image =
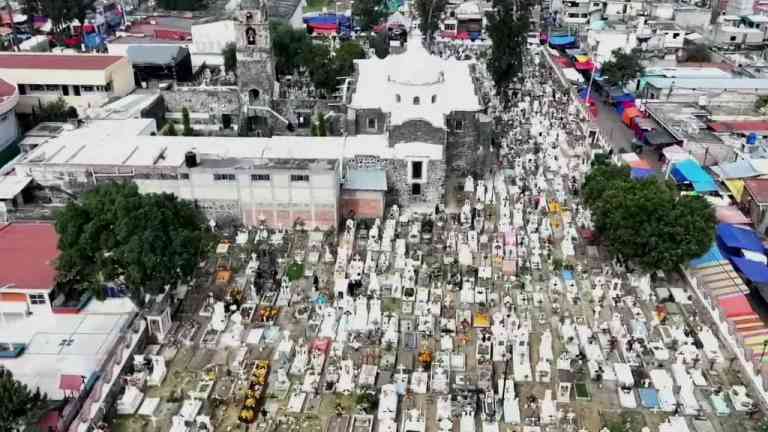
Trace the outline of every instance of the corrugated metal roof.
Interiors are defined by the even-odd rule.
[[[739,132],[743,133],[750,132],[763,132],[768,131],[768,121],[723,121],[721,122],[712,122],[708,125],[713,131],[720,132]]]
[[[386,175],[384,169],[350,169],[347,174],[343,189],[347,190],[372,191],[386,191],[387,189]]]
[[[137,45],[128,47],[126,54],[133,64],[141,64],[164,65],[175,64],[177,60],[183,56],[182,50],[186,50],[176,45]]]
[[[745,188],[755,201],[761,204],[768,204],[768,179],[748,179],[744,181]]]

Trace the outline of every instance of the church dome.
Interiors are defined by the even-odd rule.
[[[393,82],[405,85],[429,85],[443,82],[445,79],[443,68],[443,61],[439,58],[428,53],[419,40],[414,38],[409,41],[406,51],[402,54],[391,56],[388,79]]]

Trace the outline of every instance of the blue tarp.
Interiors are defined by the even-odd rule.
[[[726,248],[739,249],[743,249],[760,253],[764,253],[764,247],[761,241],[755,232],[751,229],[732,224],[719,223],[716,228],[716,234],[718,239]]]
[[[614,97],[611,98],[614,103],[633,102],[635,101],[635,97],[633,94],[629,93],[625,93],[621,95]]]
[[[656,409],[659,407],[658,394],[657,390],[652,388],[639,388],[638,392],[640,396],[642,406],[649,409]]]
[[[631,178],[639,180],[647,178],[652,176],[656,174],[656,171],[652,169],[642,168],[632,168],[631,171]]]
[[[575,36],[565,35],[561,36],[550,36],[549,41],[550,46],[555,47],[559,47],[563,48],[575,45],[576,41]]]
[[[695,161],[690,159],[679,162],[675,165],[671,172],[671,174],[678,183],[691,183],[697,192],[710,192],[717,191],[717,187],[713,178]]]
[[[573,272],[569,270],[563,270],[562,273],[563,278],[565,281],[569,281],[574,280]]]
[[[764,264],[740,257],[732,257],[731,261],[736,269],[747,279],[752,282],[758,284],[768,284],[768,267]]]
[[[723,255],[720,250],[717,246],[713,244],[709,251],[705,254],[700,257],[694,259],[689,262],[689,267],[696,269],[713,265],[722,262],[726,261],[726,259]]]

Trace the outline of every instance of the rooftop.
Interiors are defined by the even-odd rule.
[[[745,179],[744,182],[745,189],[750,193],[754,200],[760,204],[768,204],[768,179]]]
[[[32,388],[38,387],[52,400],[60,400],[64,398],[64,393],[60,388],[62,374],[81,376],[87,379],[98,370],[113,348],[118,340],[122,329],[128,322],[135,307],[128,298],[111,298],[104,301],[92,300],[78,315],[60,314],[34,314],[29,316],[8,314],[0,328],[0,341],[7,343],[21,343],[27,345],[24,353],[16,359],[0,358],[0,365],[10,370],[15,378]]]
[[[103,70],[123,59],[123,57],[104,55],[90,55],[86,54],[78,55],[42,53],[26,54],[28,53],[2,53],[0,56],[0,69],[29,69],[52,70]]]
[[[58,236],[53,225],[44,223],[39,224],[13,223],[0,227],[0,286],[11,285],[17,289],[37,289],[46,290],[53,287],[56,274],[53,261],[58,257],[59,253],[57,246]]]
[[[126,55],[134,65],[163,65],[174,64],[184,56],[187,49],[177,45],[135,45],[127,48]]]
[[[481,108],[475,90],[470,68],[473,62],[453,59],[444,59],[430,55],[422,45],[419,37],[411,37],[405,53],[380,59],[375,56],[369,59],[355,61],[358,71],[355,89],[350,106],[357,108],[380,108],[385,112],[391,114],[391,124],[398,125],[410,120],[422,119],[439,128],[445,127],[445,116],[456,111],[477,111]],[[414,104],[414,98],[418,98],[418,104]]]
[[[734,90],[768,90],[768,79],[735,78],[723,79],[701,78],[669,78],[652,77],[644,79],[647,84],[659,89],[668,89],[674,87],[674,89],[685,89],[696,90],[711,89]]]
[[[270,138],[236,137],[215,137],[150,136],[149,132],[154,131],[154,119],[130,119],[126,120],[99,120],[91,121],[78,129],[66,131],[36,148],[21,159],[18,172],[23,172],[23,164],[62,164],[91,166],[162,167],[180,167],[184,162],[184,154],[189,151],[197,152],[201,160],[231,161],[240,166],[245,158],[261,163],[276,159],[301,160],[336,160],[342,157],[353,157],[357,155],[376,155],[383,158],[423,157],[433,159],[443,159],[443,146],[418,142],[402,143],[390,146],[386,135],[359,135],[346,137],[316,137],[278,136]]]

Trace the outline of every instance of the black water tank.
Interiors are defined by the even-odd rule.
[[[198,164],[197,157],[196,153],[192,151],[189,151],[185,153],[185,164],[187,168],[193,168],[197,166]]]

